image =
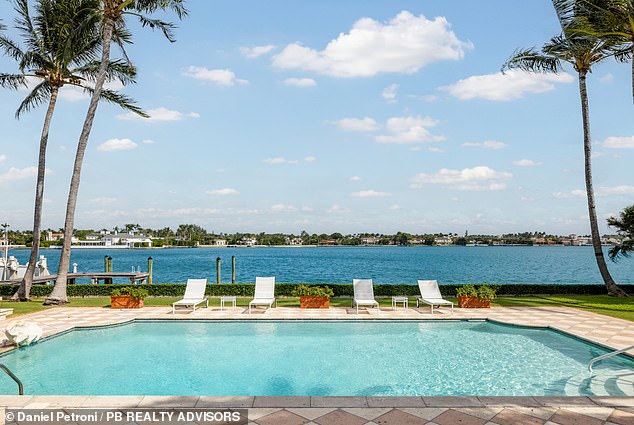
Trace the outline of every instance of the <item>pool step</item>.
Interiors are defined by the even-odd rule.
[[[566,382],[565,389],[565,394],[568,396],[588,395],[588,393],[598,396],[634,396],[634,371],[630,369],[621,369],[617,370],[606,370],[595,374],[585,373],[581,373],[572,377]]]
[[[5,320],[9,315],[13,314],[13,309],[11,308],[0,308],[0,320]]]

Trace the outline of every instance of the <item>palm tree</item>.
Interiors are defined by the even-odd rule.
[[[605,284],[609,295],[618,296],[628,296],[625,292],[617,286],[608,269],[602,249],[596,213],[591,166],[591,144],[589,110],[588,97],[586,83],[587,75],[595,64],[618,53],[618,48],[611,39],[604,39],[588,34],[582,34],[575,30],[580,19],[587,18],[573,1],[566,0],[552,0],[562,28],[562,34],[555,36],[538,51],[534,49],[518,50],[503,66],[503,70],[515,68],[532,72],[559,73],[562,69],[562,63],[570,63],[578,75],[584,138],[585,180],[592,241],[595,256],[600,273]]]
[[[588,34],[620,44],[620,51],[614,56],[618,61],[625,62],[630,62],[631,68],[631,80],[633,103],[634,101],[634,0],[577,0],[578,3],[576,7],[584,10],[584,14],[588,16],[576,24],[575,30],[582,34]],[[572,6],[573,0],[568,0],[568,7]]]
[[[90,92],[93,90],[87,83],[93,79],[97,66],[96,59],[100,45],[99,21],[94,14],[94,9],[98,3],[94,0],[37,0],[34,10],[35,14],[31,17],[27,0],[15,0],[16,28],[22,37],[24,47],[3,36],[0,37],[0,49],[17,61],[20,70],[19,74],[0,74],[0,83],[1,87],[16,88],[21,85],[26,86],[27,77],[41,80],[24,99],[16,111],[16,118],[20,118],[22,114],[48,101],[48,106],[40,139],[33,225],[33,243],[26,273],[14,298],[23,301],[28,301],[36,263],[38,258],[41,233],[41,223],[46,163],[46,154],[49,131],[60,89],[66,85],[81,87]],[[120,79],[125,85],[133,81],[134,69],[120,62],[111,62],[108,67],[108,77]],[[115,103],[136,113],[145,115],[129,98],[110,90],[103,90],[100,97]]]
[[[136,17],[143,27],[147,27],[160,29],[169,41],[174,42],[173,32],[174,24],[144,16],[159,11],[172,10],[180,19],[188,14],[184,6],[184,0],[101,0],[101,7],[99,11],[102,21],[102,47],[101,62],[96,77],[94,90],[85,119],[78,143],[67,203],[65,220],[63,245],[59,263],[56,283],[54,289],[45,301],[45,305],[54,305],[67,303],[67,276],[70,263],[70,254],[74,223],[74,218],[84,156],[97,108],[99,99],[107,74],[107,66],[109,62],[111,42],[114,42],[122,48],[124,43],[129,42],[131,36],[126,27],[126,15]]]
[[[634,205],[626,207],[623,211],[620,212],[619,217],[612,217],[608,218],[608,225],[617,228],[617,232],[622,236],[622,241],[610,249],[609,254],[610,258],[614,261],[621,257],[628,257],[634,250]]]

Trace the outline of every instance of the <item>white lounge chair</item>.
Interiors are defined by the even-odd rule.
[[[417,308],[419,305],[419,301],[420,301],[431,306],[431,313],[433,314],[434,310],[434,306],[439,306],[447,305],[451,306],[451,311],[453,314],[453,302],[443,299],[439,289],[438,284],[436,280],[418,280],[418,284],[421,296],[417,298]]]
[[[380,315],[380,310],[378,302],[374,298],[373,288],[373,284],[372,279],[353,279],[353,290],[354,294],[353,299],[353,306],[357,305],[356,306],[356,313],[358,314],[359,310],[359,306],[365,306],[376,307]]]
[[[207,279],[188,279],[184,295],[182,299],[172,304],[173,308],[173,315],[175,312],[175,308],[178,306],[182,306],[187,307],[192,306],[194,311],[196,310],[196,306],[201,303],[206,302],[206,308],[208,308],[208,299],[205,295],[205,292],[207,283]]]
[[[267,306],[267,310],[272,307],[274,302],[276,306],[276,300],[274,296],[275,281],[275,277],[256,277],[254,298],[249,304],[248,314],[252,313],[251,312],[252,306],[256,306],[261,305]]]

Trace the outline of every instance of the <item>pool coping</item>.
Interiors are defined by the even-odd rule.
[[[593,407],[634,408],[634,397],[622,396],[68,396],[46,395],[0,395],[0,406],[7,408],[32,409],[57,408],[124,408],[131,409],[176,408],[206,409],[211,408],[253,409],[258,408],[476,408],[499,407]]]

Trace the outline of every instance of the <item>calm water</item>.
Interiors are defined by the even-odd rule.
[[[184,282],[188,278],[206,278],[216,281],[216,257],[222,257],[221,281],[227,283],[231,281],[231,256],[236,256],[236,282],[253,282],[256,276],[276,276],[277,282],[348,283],[354,278],[373,278],[376,283],[404,283],[415,284],[417,279],[435,279],[442,283],[602,283],[591,247],[316,247],[294,248],[272,247],[268,248],[201,248],[138,250],[77,249],[72,252],[71,263],[77,263],[79,272],[102,271],[104,255],[112,256],[114,271],[128,272],[137,267],[147,271],[147,259],[150,255],[154,259],[153,274],[155,283],[171,283]],[[613,275],[619,283],[634,283],[634,258],[615,262],[607,261]],[[56,273],[60,250],[41,250],[46,255],[51,273]],[[9,253],[16,256],[22,265],[28,261],[29,250],[14,250]]]
[[[409,396],[416,395],[619,395],[632,392],[631,382],[614,379],[616,374],[631,377],[634,360],[619,356],[596,365],[599,376],[592,378],[585,367],[591,358],[606,353],[604,349],[550,330],[513,327],[484,322],[359,322],[349,321],[323,322],[200,322],[160,321],[135,323],[117,327],[74,331],[3,356],[1,360],[22,379],[26,394],[143,395],[259,395],[278,396],[301,395]],[[15,384],[7,379],[0,379],[0,393],[15,394]]]

